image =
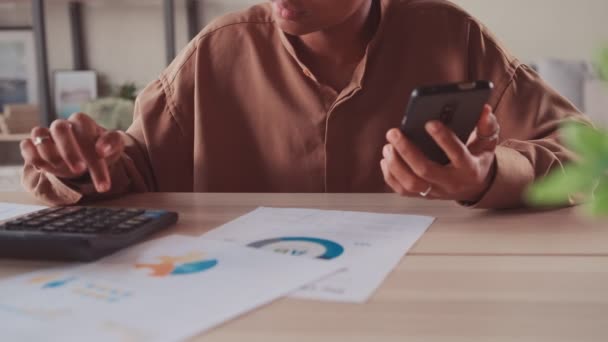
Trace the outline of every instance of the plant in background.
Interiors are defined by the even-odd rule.
[[[106,98],[102,98],[83,105],[83,111],[91,116],[98,124],[107,129],[114,130],[126,130],[131,125],[134,108],[134,103],[133,101],[116,97],[110,97]]]
[[[103,127],[107,129],[117,130],[125,130],[131,125],[134,108],[134,104],[137,94],[137,85],[132,82],[128,82],[120,86],[116,87],[113,96],[99,99],[88,103],[83,106],[83,112],[87,113]]]
[[[137,96],[137,87],[135,83],[133,82],[127,82],[117,88],[117,97],[128,100],[132,101],[136,101],[135,100]]]
[[[598,52],[598,54],[597,61],[596,61],[599,72],[601,79],[607,82],[608,82],[608,45],[604,47]]]
[[[559,206],[569,204],[573,202],[583,202],[585,210],[592,215],[608,215],[608,132],[595,129],[581,123],[572,122],[566,125],[560,131],[562,137],[568,147],[580,157],[578,161],[568,165],[563,169],[556,170],[535,184],[529,189],[527,197],[531,204],[541,206]]]

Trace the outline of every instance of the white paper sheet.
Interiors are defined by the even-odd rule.
[[[340,267],[316,260],[282,256],[225,242],[173,236],[143,244],[88,265],[56,268],[27,274],[0,282],[0,320],[2,339],[10,341],[170,341],[185,339],[285,295],[302,286],[336,272]]]
[[[202,237],[229,241],[282,253],[320,258],[331,264],[344,265],[348,270],[306,287],[293,294],[293,297],[332,301],[361,303],[368,299],[405,254],[422,235],[433,222],[434,218],[420,216],[298,209],[260,208],[206,234]]]
[[[43,206],[27,205],[0,202],[0,222],[23,215],[38,211],[47,208]]]

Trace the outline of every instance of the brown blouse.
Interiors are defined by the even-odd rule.
[[[386,132],[400,123],[412,90],[418,86],[480,79],[493,80],[495,87],[490,103],[494,108],[502,129],[500,144],[496,152],[498,169],[495,181],[477,207],[502,208],[522,206],[522,192],[528,184],[554,167],[561,167],[570,155],[557,139],[556,130],[564,119],[583,116],[571,104],[543,82],[535,72],[512,56],[479,21],[448,1],[381,0],[382,16],[380,26],[349,85],[339,94],[319,82],[299,59],[285,34],[275,25],[270,4],[262,4],[216,20],[202,31],[161,75],[138,96],[133,124],[124,135],[129,144],[122,159],[113,168],[111,196],[132,192],[314,192],[357,193],[390,191],[384,182],[379,162]],[[98,199],[91,184],[62,181],[25,164],[23,184],[40,199],[55,204],[73,204],[83,199]]]

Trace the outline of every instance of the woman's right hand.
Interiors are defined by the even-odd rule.
[[[98,192],[103,193],[109,191],[111,187],[110,170],[111,166],[119,160],[125,148],[125,144],[120,133],[113,131],[108,131],[96,124],[94,120],[81,112],[73,115],[67,120],[57,120],[52,123],[49,129],[41,127],[34,128],[31,132],[31,137],[21,142],[20,146],[22,156],[26,163],[55,176],[67,180],[79,178],[88,172]]]

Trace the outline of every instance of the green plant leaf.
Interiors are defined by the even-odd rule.
[[[572,196],[579,194],[589,194],[593,188],[597,176],[594,177],[594,171],[582,164],[572,164],[567,166],[563,169],[555,170],[547,176],[536,183],[528,189],[526,196],[527,201],[531,204],[541,206],[556,206],[569,204]]]
[[[595,197],[585,205],[585,209],[590,215],[595,216],[608,216],[608,195],[604,195],[602,196],[597,196]]]
[[[603,176],[602,180],[594,192],[594,196],[590,202],[586,204],[585,208],[592,216],[608,215],[608,176]]]
[[[597,61],[596,61],[600,76],[603,80],[608,81],[608,46],[606,46],[598,50],[597,57]]]
[[[581,158],[578,162],[554,171],[529,188],[526,197],[530,204],[540,206],[557,206],[570,204],[573,199],[577,201],[584,200],[586,211],[592,215],[608,215],[608,132],[599,130],[579,122],[571,122],[563,126],[560,133],[566,145]]]
[[[608,160],[608,134],[594,128],[578,122],[570,122],[562,127],[560,133],[566,144],[566,145],[583,158],[583,162],[590,163],[599,163],[598,167],[603,167],[604,165],[603,161]]]

